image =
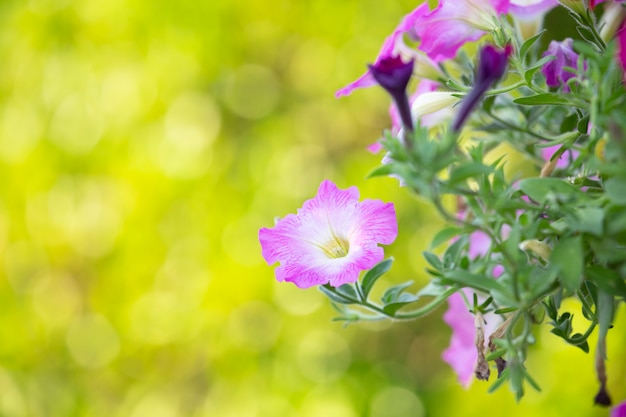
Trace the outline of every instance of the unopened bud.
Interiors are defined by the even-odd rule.
[[[551,254],[552,249],[546,244],[541,241],[534,239],[529,239],[531,240],[526,240],[520,243],[519,246],[520,249],[526,252],[530,252],[534,254],[543,260],[548,262]]]

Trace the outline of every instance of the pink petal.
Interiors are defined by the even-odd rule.
[[[443,317],[444,321],[452,328],[452,333],[450,345],[442,354],[442,358],[451,366],[457,375],[460,383],[466,388],[471,384],[473,378],[476,361],[478,357],[474,341],[475,336],[474,321],[474,317],[468,310],[462,295],[459,293],[454,293],[448,300],[449,307]],[[469,289],[463,291],[468,295],[470,295]]]
[[[407,32],[412,29],[416,20],[422,15],[429,12],[428,3],[424,3],[407,15],[406,15],[390,36],[386,38],[376,59],[375,64],[379,63],[381,60],[399,55],[396,52],[396,42]],[[377,84],[368,70],[363,75],[353,82],[338,90],[335,94],[336,97],[340,97],[345,95],[349,95],[354,89],[367,87]]]
[[[508,11],[509,5],[509,0],[441,0],[439,4],[431,13],[421,16],[415,20],[414,32],[421,41],[419,49],[425,52],[430,58],[436,62],[454,58],[459,48],[468,42],[477,40],[484,35],[488,25],[491,25],[490,19]]]

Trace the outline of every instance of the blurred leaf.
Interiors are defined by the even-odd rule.
[[[362,279],[361,286],[361,290],[363,297],[363,301],[367,300],[369,294],[376,281],[383,275],[388,272],[391,267],[393,262],[393,258],[389,258],[379,263],[365,273]]]
[[[403,283],[390,287],[385,291],[381,298],[381,300],[385,305],[393,303],[397,301],[402,301],[404,300],[399,300],[399,296],[409,287],[413,284],[413,281],[408,281]]]
[[[473,274],[469,272],[461,270],[453,270],[444,272],[444,278],[459,284],[487,292],[494,291],[501,291],[502,287],[495,279],[482,275]]]
[[[430,250],[434,249],[443,243],[448,242],[454,237],[461,233],[462,229],[458,227],[453,226],[449,226],[442,229],[433,237],[429,246]]]
[[[530,178],[519,181],[519,188],[532,199],[543,205],[549,202],[550,198],[554,196],[560,196],[562,199],[575,197],[581,200],[588,200],[588,197],[578,189],[572,185],[562,180],[555,178]]]
[[[583,277],[584,258],[581,237],[577,236],[575,237],[563,238],[556,243],[550,256],[550,260],[551,268],[555,268],[558,273],[562,284],[570,293],[574,293],[581,285]]]
[[[605,183],[605,187],[606,193],[609,198],[614,205],[625,206],[626,204],[626,178],[620,177],[615,177],[608,179]]]
[[[442,263],[438,256],[433,253],[425,251],[424,250],[423,255],[427,262],[437,271],[442,271],[443,267]]]
[[[554,105],[573,106],[577,105],[570,100],[566,98],[559,94],[551,93],[544,93],[536,95],[525,97],[520,98],[513,100],[514,103],[522,105],[527,105],[531,106],[538,105]],[[579,103],[577,107],[582,107]]]
[[[467,163],[453,169],[451,173],[450,172],[449,183],[452,185],[457,184],[469,178],[473,178],[477,177],[481,175],[486,175],[490,174],[494,172],[493,168],[480,163]]]

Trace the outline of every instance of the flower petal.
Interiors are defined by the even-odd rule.
[[[397,236],[397,224],[393,204],[375,200],[358,201],[359,193],[355,186],[341,191],[329,180],[322,182],[315,197],[305,202],[295,215],[291,214],[278,221],[273,228],[263,228],[259,230],[259,240],[261,244],[263,257],[270,265],[280,261],[280,265],[276,270],[276,280],[292,282],[302,288],[328,283],[337,286],[356,281],[360,271],[370,269],[384,258],[384,252],[377,244],[391,244]]]

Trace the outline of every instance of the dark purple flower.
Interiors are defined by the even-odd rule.
[[[576,75],[572,72],[564,68],[570,68],[577,69],[579,55],[573,51],[573,42],[571,38],[567,38],[561,42],[551,41],[547,51],[542,56],[555,56],[555,59],[547,63],[541,70],[546,78],[546,82],[548,86],[554,88],[561,87],[565,93],[570,91],[567,81]]]
[[[475,85],[471,92],[465,96],[462,103],[456,119],[453,124],[453,130],[459,130],[487,90],[505,74],[507,66],[508,58],[512,50],[510,44],[503,50],[499,49],[492,45],[486,45],[479,51],[479,61],[475,79]]]
[[[406,93],[406,89],[413,73],[413,60],[405,64],[399,56],[383,58],[375,64],[368,66],[371,74],[378,84],[386,90],[392,97],[397,107],[400,116],[405,128],[412,132],[413,125],[408,98]]]

